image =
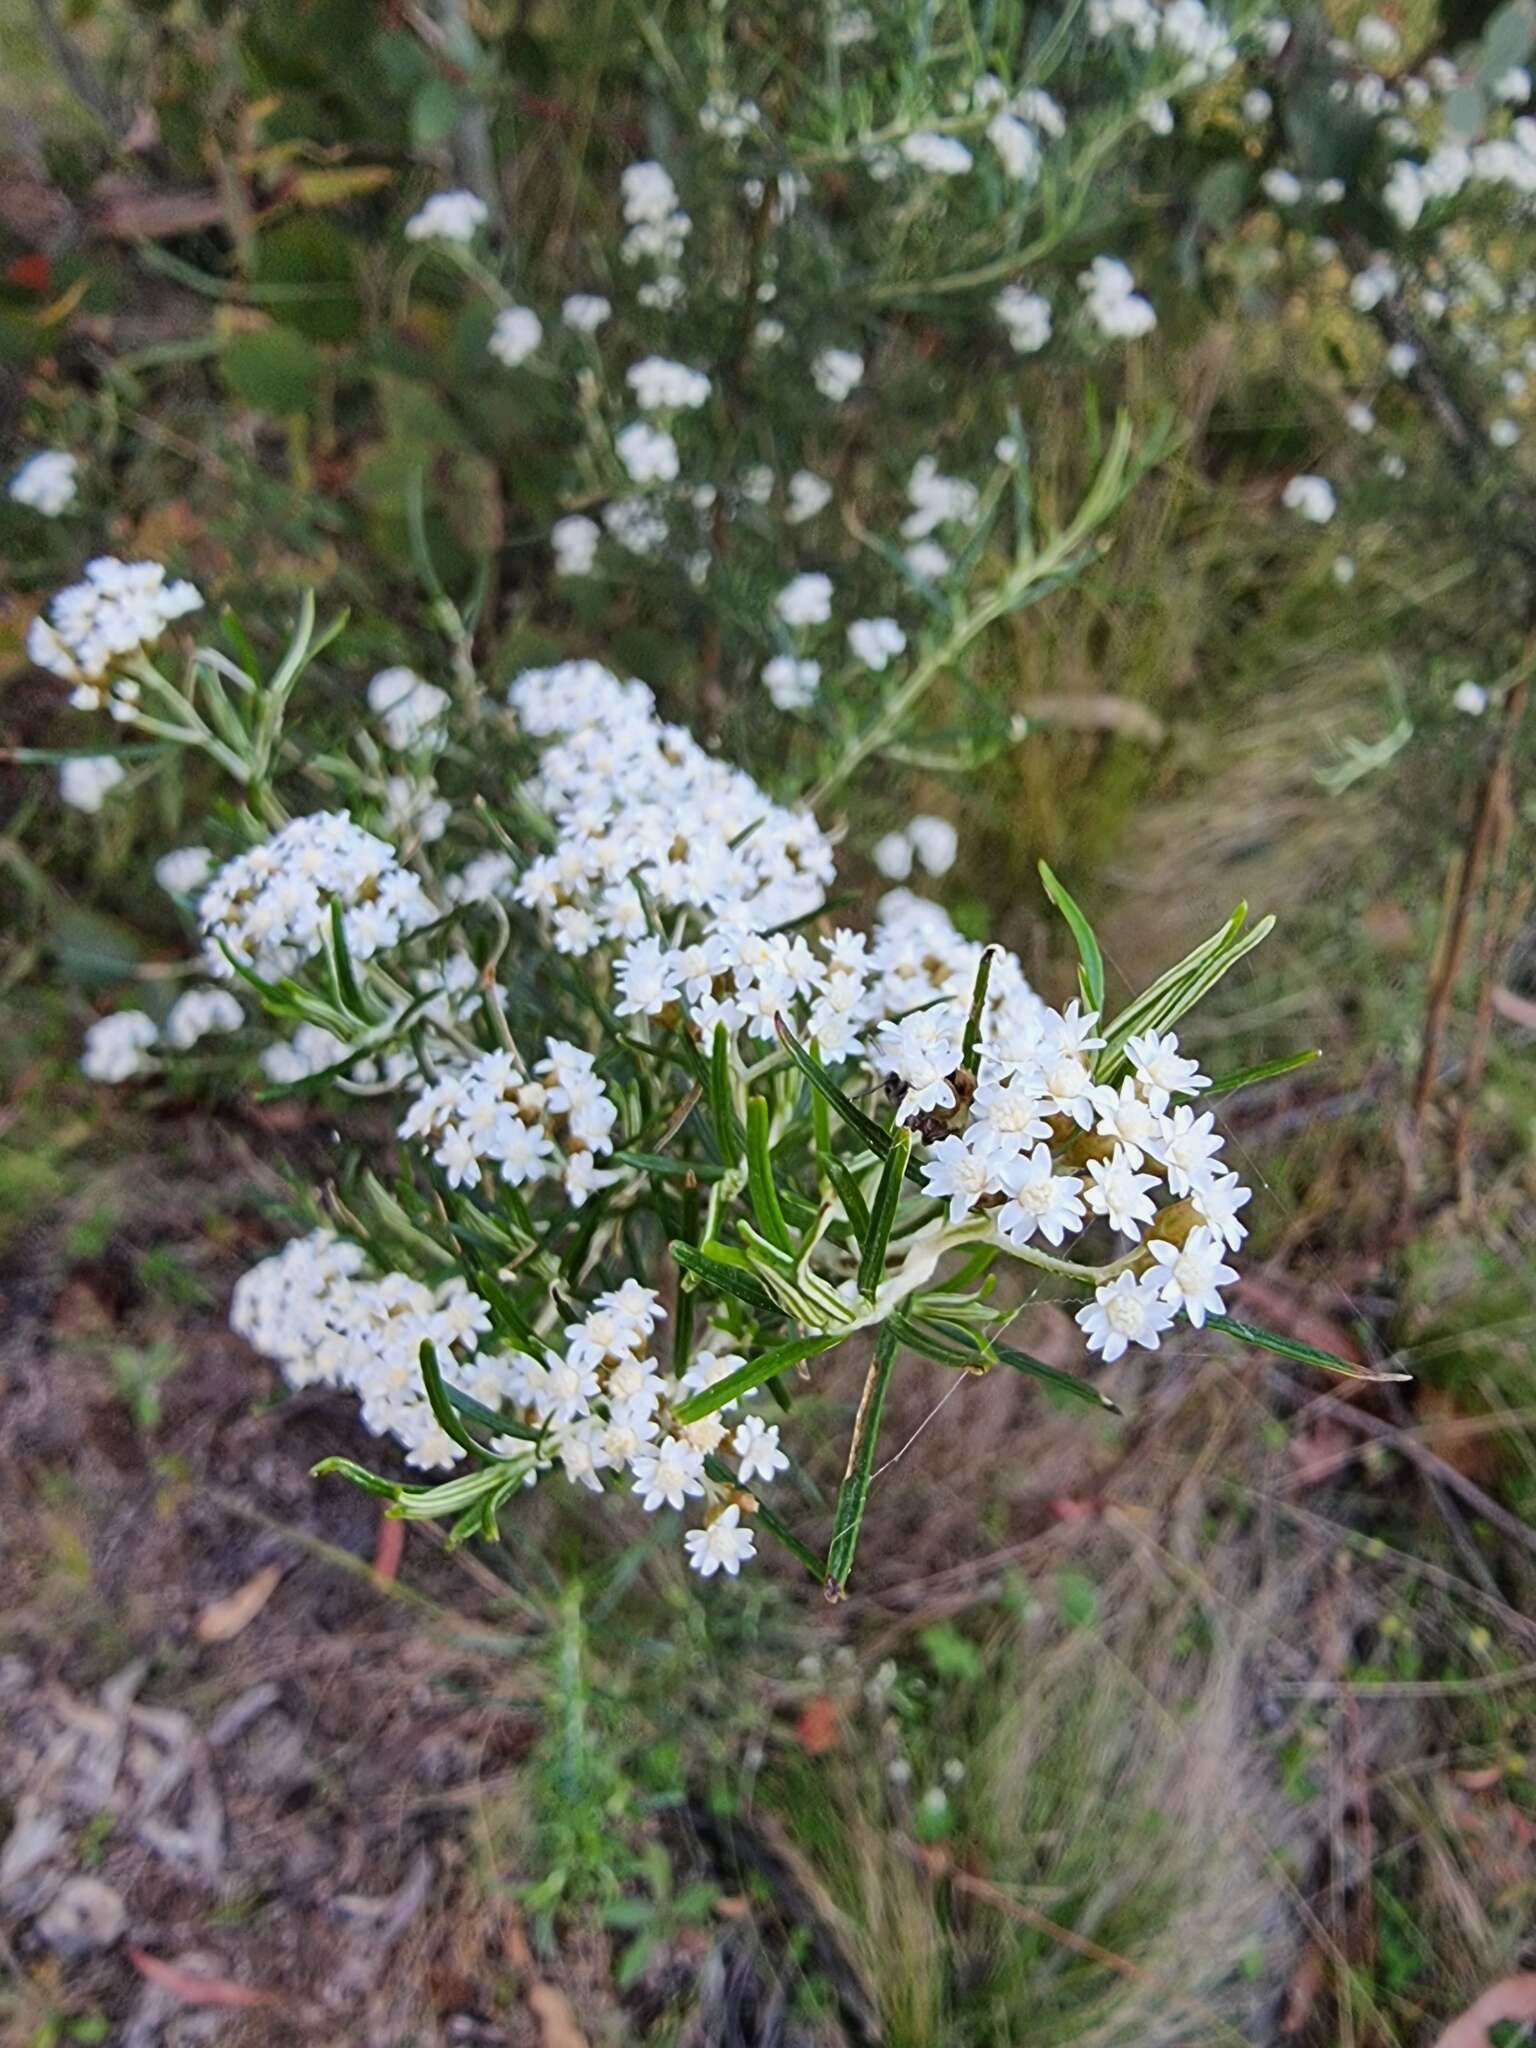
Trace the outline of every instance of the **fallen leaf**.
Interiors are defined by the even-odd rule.
[[[397,1576],[403,1552],[405,1537],[405,1525],[402,1519],[380,1515],[373,1565],[375,1576],[384,1582],[393,1582]]]
[[[825,1697],[818,1697],[806,1702],[795,1723],[795,1739],[808,1755],[819,1756],[837,1748],[840,1738],[840,1717],[836,1703]]]
[[[539,1981],[529,1987],[524,1999],[529,2011],[538,2022],[542,2048],[588,2048],[586,2037],[582,2031],[573,2008],[563,1993],[547,1982]]]
[[[234,1592],[205,1606],[198,1615],[194,1630],[197,1641],[206,1644],[220,1644],[231,1640],[247,1627],[265,1606],[281,1581],[283,1569],[275,1563],[264,1567]]]
[[[1498,2022],[1536,2020],[1536,1974],[1523,1974],[1501,1980],[1480,1996],[1469,2009],[1447,2027],[1437,2039],[1434,2048],[1487,2048],[1490,2031]]]
[[[229,2009],[249,2009],[273,2006],[281,2002],[278,1994],[242,1985],[231,1980],[203,1975],[130,1947],[127,1952],[132,1965],[146,1981],[188,2005]]]

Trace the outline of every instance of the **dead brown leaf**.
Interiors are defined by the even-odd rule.
[[[588,2048],[587,2040],[580,2026],[573,2008],[564,1994],[546,1981],[539,1981],[529,1987],[525,2001],[529,2011],[539,2024],[542,2048]]]
[[[1309,1944],[1290,1982],[1285,2009],[1280,2021],[1280,2032],[1287,2037],[1297,2034],[1306,2026],[1326,1982],[1326,1966],[1323,1954],[1316,1944]]]
[[[1536,1974],[1527,1973],[1503,1979],[1481,1995],[1470,2008],[1445,2029],[1434,2044],[1434,2048],[1487,2048],[1490,2031],[1499,2022],[1536,2020]]]
[[[242,1985],[232,1980],[203,1975],[131,1947],[127,1952],[132,1965],[146,1981],[188,2005],[229,2009],[250,2009],[268,2007],[281,2003],[278,1993]]]
[[[797,1743],[808,1755],[817,1756],[825,1754],[837,1747],[840,1739],[840,1715],[836,1703],[827,1697],[816,1697],[807,1702],[797,1717],[794,1733]]]
[[[234,1592],[210,1603],[201,1610],[195,1623],[194,1634],[199,1642],[212,1645],[228,1642],[242,1632],[267,1604],[282,1579],[282,1568],[275,1563],[265,1566]]]

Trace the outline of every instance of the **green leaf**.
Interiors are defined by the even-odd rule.
[[[249,296],[253,302],[267,306],[282,325],[316,340],[340,340],[356,332],[359,322],[356,257],[352,243],[332,222],[312,213],[286,221],[259,235]]]
[[[1230,1094],[1253,1085],[1278,1078],[1311,1065],[1322,1057],[1321,1049],[1310,1049],[1216,1078],[1195,1100],[1200,1100]]]
[[[878,1290],[901,1197],[912,1141],[911,1131],[901,1130],[897,1134],[882,1167],[867,1231],[863,1238],[858,1280],[859,1291],[866,1299],[873,1300]]]
[[[731,1401],[754,1391],[805,1360],[825,1353],[844,1341],[845,1333],[840,1332],[787,1341],[770,1349],[710,1386],[693,1395],[674,1410],[678,1423],[688,1425],[717,1412]]]
[[[323,373],[323,361],[310,341],[290,328],[274,326],[235,334],[220,352],[220,371],[232,394],[255,410],[280,417],[306,413],[313,402]]]
[[[1226,924],[1162,976],[1104,1028],[1105,1045],[1095,1060],[1095,1074],[1101,1080],[1114,1081],[1123,1065],[1123,1048],[1130,1037],[1152,1030],[1164,1031],[1195,1006],[1232,967],[1265,939],[1274,926],[1274,917],[1268,916],[1246,932],[1247,906],[1240,903]]]
[[[459,96],[445,79],[434,77],[425,82],[412,97],[409,113],[410,134],[413,148],[432,149],[451,134],[461,114],[461,102]]]
[[[1090,924],[1072,897],[1059,881],[1045,861],[1038,862],[1039,872],[1048,897],[1060,912],[1071,930],[1079,953],[1079,983],[1085,1008],[1097,1015],[1102,1014],[1105,990],[1104,970],[1101,950]]]
[[[784,1313],[753,1274],[744,1256],[725,1246],[696,1247],[674,1239],[670,1247],[674,1261],[683,1272],[697,1283],[704,1283],[717,1294],[735,1299],[759,1312],[782,1318]]]
[[[1337,1375],[1372,1383],[1410,1381],[1413,1376],[1405,1372],[1372,1370],[1355,1365],[1335,1355],[1253,1325],[1240,1322],[1222,1313],[1205,1317],[1205,1327],[1219,1331],[1241,1342],[1286,1358],[1320,1367]]]
[[[781,1016],[774,1021],[777,1035],[794,1063],[846,1124],[858,1134],[871,1151],[882,1161],[891,1149],[894,1134],[870,1117],[847,1097],[820,1062],[796,1039]],[[923,1184],[920,1166],[909,1158],[905,1176],[921,1188]]]
[[[722,1159],[729,1168],[739,1165],[743,1153],[741,1129],[732,1101],[730,1040],[724,1023],[716,1023],[706,1081],[706,1088],[710,1118]]]
[[[753,1211],[763,1235],[785,1253],[793,1252],[793,1241],[780,1204],[774,1178],[771,1150],[769,1105],[763,1096],[753,1096],[748,1103],[747,1137],[748,1188]]]
[[[675,1158],[653,1153],[622,1150],[612,1153],[613,1162],[662,1178],[707,1185],[723,1180],[727,1169],[712,1162]]]
[[[867,1237],[870,1226],[869,1210],[854,1175],[840,1162],[829,1156],[826,1161],[826,1171],[856,1237],[861,1242]]]
[[[1056,1582],[1058,1612],[1063,1625],[1073,1629],[1084,1629],[1093,1627],[1098,1617],[1098,1593],[1094,1582],[1087,1574],[1072,1568],[1064,1568],[1057,1573]]]
[[[900,1339],[893,1319],[880,1329],[875,1355],[855,1419],[855,1439],[851,1448],[848,1468],[839,1491],[825,1570],[824,1590],[829,1601],[842,1599],[851,1572],[872,1482],[879,1429]]]
[[[947,1323],[938,1332],[930,1324],[900,1313],[894,1319],[906,1344],[939,1362],[973,1370],[999,1362],[1024,1375],[1033,1378],[1062,1396],[1118,1415],[1124,1413],[1114,1401],[1087,1382],[996,1339],[983,1340],[958,1325]]]
[[[971,1073],[975,1073],[980,1044],[982,1023],[995,950],[989,945],[983,952],[978,965],[963,1041],[962,1066]]]

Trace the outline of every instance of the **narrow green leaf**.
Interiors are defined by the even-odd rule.
[[[716,1023],[706,1081],[708,1105],[717,1145],[727,1167],[739,1166],[742,1156],[741,1126],[732,1102],[730,1067],[730,1041],[724,1023]]]
[[[769,1105],[763,1096],[753,1096],[748,1103],[747,1132],[748,1195],[760,1229],[771,1242],[788,1254],[793,1248],[793,1241],[780,1204],[774,1177],[771,1153]]]
[[[311,1466],[310,1476],[316,1478],[331,1476],[343,1477],[364,1491],[378,1498],[394,1501],[400,1496],[401,1488],[396,1482],[388,1481],[352,1460],[341,1457],[328,1457]]]
[[[1073,935],[1079,954],[1079,981],[1085,1007],[1096,1014],[1102,1014],[1105,991],[1104,967],[1100,947],[1090,924],[1072,897],[1060,882],[1046,862],[1042,860],[1037,865],[1047,895],[1066,921]]]
[[[819,1061],[794,1036],[780,1016],[774,1021],[778,1036],[793,1061],[844,1122],[859,1135],[867,1147],[883,1160],[891,1148],[892,1132],[878,1123],[849,1099]],[[918,1164],[909,1158],[905,1175],[919,1187],[924,1186]]]
[[[1084,1380],[1053,1367],[1016,1348],[995,1340],[982,1340],[957,1325],[946,1323],[939,1332],[931,1324],[900,1314],[892,1320],[896,1321],[904,1343],[939,1362],[972,1370],[1000,1361],[1073,1400],[1118,1414],[1123,1412],[1113,1401]]]
[[[1340,1376],[1373,1383],[1410,1381],[1413,1376],[1407,1372],[1375,1371],[1355,1365],[1333,1354],[1255,1326],[1238,1321],[1223,1314],[1216,1314],[1205,1317],[1205,1327],[1217,1330],[1241,1342],[1283,1357],[1322,1368]]]
[[[777,1345],[710,1386],[693,1395],[674,1410],[678,1423],[688,1425],[717,1412],[730,1402],[771,1382],[784,1372],[812,1357],[819,1356],[844,1341],[845,1333],[840,1332],[808,1338],[795,1339]]]
[[[1305,1051],[1219,1077],[1206,1088],[1196,1100],[1226,1095],[1257,1084],[1282,1077],[1311,1065],[1322,1057],[1320,1048]]]
[[[717,1245],[706,1249],[674,1240],[669,1247],[674,1260],[683,1273],[720,1295],[735,1299],[761,1313],[766,1312],[782,1319],[784,1313],[752,1273],[746,1259],[731,1248]]]
[[[339,899],[333,898],[330,906],[331,950],[335,970],[338,998],[341,1006],[355,1016],[366,1018],[367,1014],[361,991],[357,982],[345,934],[342,908]]]
[[[880,1330],[875,1353],[855,1420],[855,1435],[845,1476],[839,1491],[825,1569],[824,1591],[829,1602],[842,1599],[852,1568],[872,1482],[877,1440],[900,1338],[893,1322],[887,1322]]]
[[[863,1238],[858,1278],[859,1292],[867,1299],[874,1299],[882,1277],[891,1235],[896,1218],[912,1143],[911,1131],[899,1130],[882,1167],[867,1230]]]
[[[983,952],[977,968],[971,1003],[963,1040],[962,1066],[973,1075],[976,1071],[982,1024],[995,949],[989,945]]]
[[[861,1242],[867,1237],[870,1225],[869,1210],[855,1177],[841,1162],[829,1156],[826,1167],[827,1173],[857,1239]]]
[[[496,1456],[466,1431],[449,1398],[437,1360],[435,1346],[427,1339],[419,1346],[419,1361],[423,1384],[431,1410],[438,1424],[453,1441],[482,1463]]]

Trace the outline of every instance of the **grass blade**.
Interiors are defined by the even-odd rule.
[[[1276,1079],[1309,1066],[1322,1057],[1321,1049],[1311,1049],[1216,1078],[1200,1095],[1199,1100],[1226,1095],[1263,1082]]]

